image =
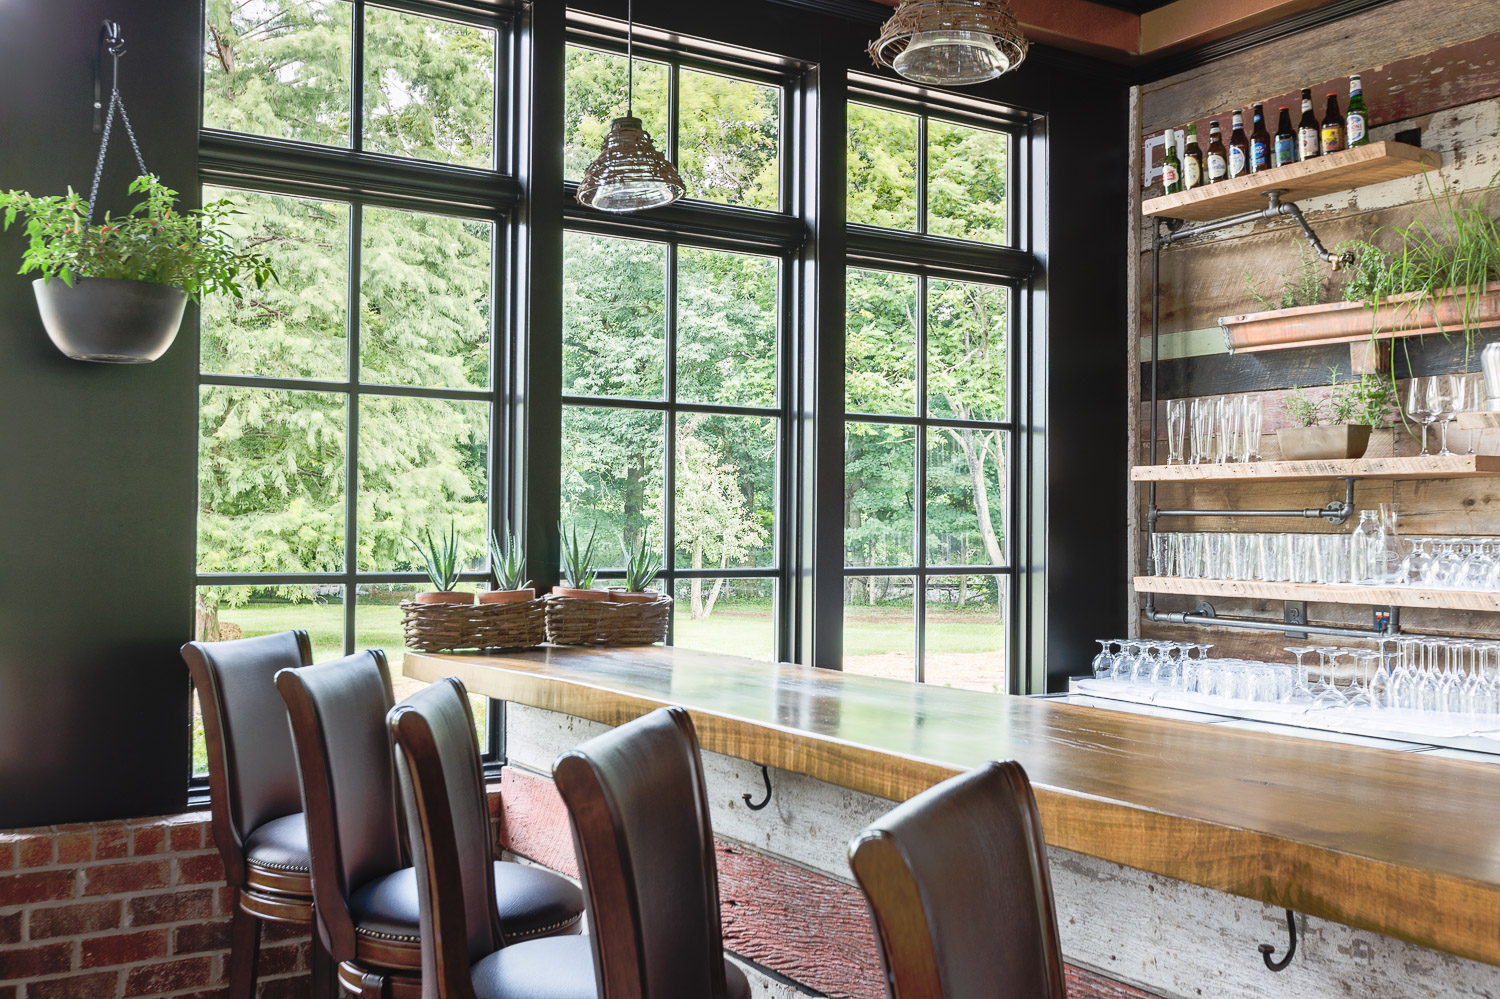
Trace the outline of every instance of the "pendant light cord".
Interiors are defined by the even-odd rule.
[[[633,0],[627,0],[627,117],[633,117]]]

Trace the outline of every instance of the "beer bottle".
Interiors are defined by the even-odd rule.
[[[1168,195],[1179,193],[1183,190],[1181,170],[1176,147],[1176,129],[1168,129],[1166,135],[1166,150],[1163,168],[1163,177],[1164,193]]]
[[[1220,126],[1218,120],[1212,120],[1210,124],[1210,134],[1206,160],[1207,183],[1212,184],[1225,180],[1227,176],[1227,157],[1226,150],[1222,142]]]
[[[1275,136],[1272,154],[1272,167],[1279,167],[1298,161],[1297,146],[1297,135],[1292,126],[1288,107],[1280,107],[1278,130]]]
[[[1254,173],[1267,169],[1270,165],[1271,143],[1264,121],[1264,106],[1258,103],[1253,105],[1253,128],[1250,138],[1250,171]]]
[[[1349,149],[1369,143],[1368,130],[1368,113],[1362,92],[1362,84],[1359,74],[1353,74],[1349,80],[1349,100],[1346,121],[1346,144]]]
[[[1228,178],[1234,178],[1249,172],[1249,143],[1243,128],[1242,112],[1237,109],[1232,114],[1232,130],[1228,152]]]
[[[1203,155],[1198,138],[1195,124],[1188,124],[1186,132],[1185,146],[1182,158],[1182,178],[1184,190],[1190,190],[1199,186],[1204,182]]]
[[[1324,119],[1321,126],[1321,155],[1327,155],[1345,148],[1345,129],[1343,117],[1339,110],[1337,95],[1330,93],[1327,97],[1327,102]]]
[[[1302,114],[1298,127],[1298,159],[1304,161],[1320,156],[1321,141],[1319,124],[1313,112],[1310,88],[1303,88],[1301,92]]]

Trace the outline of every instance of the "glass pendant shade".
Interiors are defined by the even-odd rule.
[[[628,212],[665,206],[681,198],[685,192],[685,186],[675,166],[655,148],[640,119],[635,117],[621,117],[613,120],[598,157],[585,171],[576,198],[581,204],[605,211]]]
[[[915,82],[932,86],[970,85],[990,80],[1018,67],[1025,57],[1029,46],[1006,0],[902,0],[895,14],[884,25],[880,36],[867,50],[876,64],[892,68],[900,75]]]

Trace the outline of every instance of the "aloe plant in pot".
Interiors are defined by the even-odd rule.
[[[563,574],[566,585],[555,586],[552,591],[554,595],[600,601],[608,599],[608,593],[593,588],[597,578],[597,571],[594,560],[594,549],[597,526],[593,529],[586,544],[580,544],[578,530],[559,524],[563,561]]]
[[[519,535],[513,532],[508,535],[508,544],[502,549],[499,536],[492,532],[489,540],[491,559],[491,568],[498,588],[479,594],[479,603],[506,603],[527,601],[535,598],[535,591],[531,586],[531,580],[526,578],[524,549]]]
[[[408,542],[414,547],[425,566],[426,572],[433,586],[434,591],[417,593],[414,600],[419,603],[430,603],[473,604],[474,593],[455,591],[459,578],[459,543],[455,525],[451,523],[447,534],[434,537],[431,527],[425,528],[420,540],[407,538]]]
[[[625,570],[625,585],[621,587],[610,587],[608,591],[610,601],[625,603],[639,603],[652,602],[660,598],[660,593],[649,588],[659,576],[662,566],[662,559],[655,551],[650,549],[648,541],[643,533],[638,549],[633,550],[622,542]]]

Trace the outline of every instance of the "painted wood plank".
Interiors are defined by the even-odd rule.
[[[1208,596],[1243,596],[1285,600],[1383,606],[1440,608],[1489,612],[1500,612],[1500,593],[1415,588],[1345,585],[1142,576],[1134,579],[1137,592],[1169,593]]]
[[[1371,458],[1317,461],[1270,461],[1247,463],[1137,466],[1131,469],[1132,481],[1208,481],[1320,479],[1334,477],[1350,477],[1386,479],[1424,479],[1438,477],[1500,476],[1500,455],[1453,455],[1448,456]]]

